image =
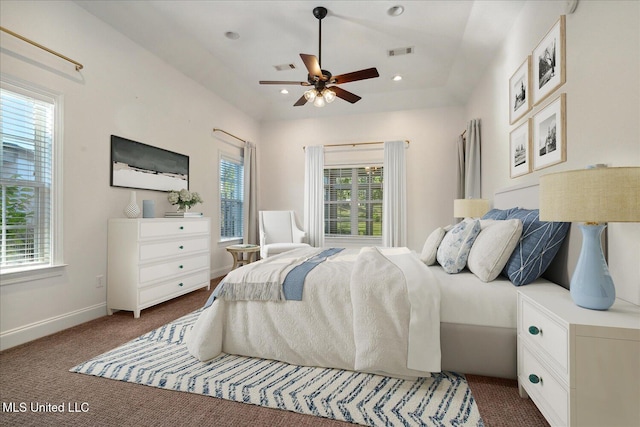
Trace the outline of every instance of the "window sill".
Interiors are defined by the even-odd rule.
[[[68,264],[59,264],[59,265],[30,268],[18,268],[8,271],[0,273],[0,286],[5,286],[45,279],[62,276],[65,268]]]
[[[220,246],[224,246],[242,243],[243,242],[243,238],[228,238],[224,239],[220,239],[218,242],[218,243]]]
[[[354,247],[371,246],[382,246],[382,237],[349,236],[343,236],[339,237],[335,236],[325,236],[325,246],[350,246]]]

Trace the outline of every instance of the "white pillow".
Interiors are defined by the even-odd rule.
[[[474,241],[481,229],[479,220],[465,220],[454,227],[451,231],[447,232],[440,245],[437,251],[437,261],[447,273],[452,274],[458,273],[464,269],[470,251]]]
[[[522,222],[518,219],[512,219],[508,220],[480,220],[481,230],[474,242],[468,257],[467,266],[478,278],[484,282],[489,282],[495,279],[500,273],[506,264],[515,248],[522,234],[523,226]]]
[[[445,227],[439,227],[432,232],[428,237],[425,242],[419,259],[427,265],[434,265],[436,262],[437,250],[445,235],[447,231],[451,230],[452,226],[453,225],[449,225]]]

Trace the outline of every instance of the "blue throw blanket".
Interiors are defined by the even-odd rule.
[[[282,283],[274,282],[262,283],[247,281],[243,278],[240,282],[228,283],[227,279],[229,275],[218,285],[204,306],[205,309],[210,306],[216,298],[222,298],[228,300],[268,300],[272,301],[289,300],[301,301],[305,279],[308,273],[321,263],[330,257],[342,251],[345,248],[328,248],[316,254],[309,258],[305,258],[292,268],[290,269]],[[238,279],[237,275],[243,271],[250,271],[246,269],[244,270],[236,270],[234,273],[236,282]],[[254,265],[250,268],[264,268],[264,265]],[[279,287],[276,291],[275,286]]]
[[[292,300],[301,301],[305,279],[308,273],[318,265],[324,261],[329,257],[341,252],[344,248],[329,248],[293,268],[287,275],[283,284],[284,295],[286,300]]]

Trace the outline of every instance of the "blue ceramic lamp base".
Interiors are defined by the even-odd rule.
[[[574,302],[579,306],[589,309],[598,310],[606,310],[612,306],[615,300],[615,288],[604,257],[601,244],[601,235],[606,226],[601,224],[591,225],[585,224],[579,226],[582,232],[583,240],[581,251],[570,285],[570,293]]]

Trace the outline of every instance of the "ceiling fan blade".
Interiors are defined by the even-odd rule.
[[[306,54],[300,54],[300,58],[301,57],[309,73],[309,75],[318,77],[320,79],[324,79],[318,60],[315,56]]]
[[[379,74],[376,68],[369,68],[353,72],[335,76],[331,79],[331,83],[340,84],[355,81],[373,78],[379,77]]]
[[[295,106],[302,106],[306,104],[307,102],[307,100],[303,94],[297,101],[294,105]]]
[[[296,85],[307,86],[311,86],[311,84],[307,82],[289,81],[259,81],[259,84],[272,85]]]
[[[343,89],[337,86],[332,86],[328,89],[330,89],[335,92],[336,96],[349,102],[353,104],[354,103],[358,102],[361,98],[361,97]]]

